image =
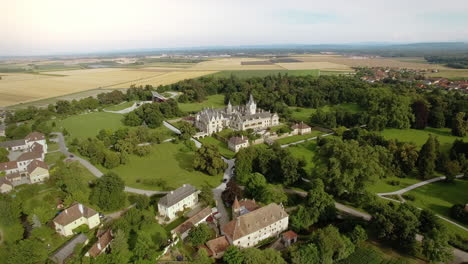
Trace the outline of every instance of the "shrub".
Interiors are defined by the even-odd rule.
[[[402,195],[404,199],[411,201],[415,201],[416,197],[413,195],[409,194],[406,194]]]
[[[396,180],[391,180],[387,182],[389,185],[395,186],[399,186],[400,185],[400,181]]]

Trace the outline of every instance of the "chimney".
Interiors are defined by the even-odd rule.
[[[78,204],[79,210],[81,213],[82,215],[84,213],[83,206],[82,204]]]

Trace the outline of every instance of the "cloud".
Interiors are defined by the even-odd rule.
[[[305,10],[289,9],[285,9],[278,12],[273,16],[276,18],[282,23],[289,24],[300,24],[304,25],[311,24],[336,23],[344,23],[343,19],[335,14],[329,13],[323,13]]]

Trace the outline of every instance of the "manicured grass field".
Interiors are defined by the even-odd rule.
[[[78,115],[74,115],[61,120],[55,120],[56,126],[57,131],[61,131],[64,127],[70,134],[70,139],[75,137],[83,139],[96,136],[101,129],[116,130],[125,126],[123,124],[121,121],[124,115],[111,113],[101,112],[93,112],[91,113]]]
[[[305,168],[310,171],[314,166],[314,164],[313,159],[316,153],[317,149],[317,145],[315,141],[310,141],[308,142],[291,146],[287,148],[296,158],[300,158],[305,160],[307,164]]]
[[[297,135],[291,136],[276,140],[280,145],[287,144],[295,142],[302,140],[307,139],[318,136],[323,134],[322,132],[315,130],[311,130],[313,131],[309,134],[303,135]]]
[[[442,151],[448,151],[453,143],[456,139],[463,139],[464,141],[468,141],[468,136],[463,138],[452,136],[450,128],[432,128],[428,127],[424,130],[408,129],[386,129],[381,133],[385,138],[390,139],[398,139],[399,141],[412,142],[418,146],[422,146],[427,140],[430,134],[437,136],[440,143],[440,147]]]
[[[127,101],[129,102],[124,102],[120,104],[111,106],[105,108],[105,110],[110,111],[119,111],[130,107],[136,102],[134,101]]]
[[[180,103],[178,104],[180,109],[185,112],[197,112],[201,110],[206,107],[220,108],[225,107],[224,100],[224,95],[218,94],[216,95],[212,95],[207,97],[207,100],[204,101],[200,103],[197,102],[193,103]]]
[[[417,207],[427,209],[446,217],[449,217],[449,209],[455,204],[465,204],[468,200],[468,180],[455,180],[455,183],[437,182],[428,184],[408,192],[405,194],[410,194],[417,198],[413,201],[406,201],[409,203]]]
[[[63,158],[67,158],[60,152],[54,152],[50,153],[47,153],[45,157],[45,161],[49,166],[56,163],[58,161]]]
[[[59,149],[59,147],[58,143],[54,142],[48,142],[47,145],[48,149],[47,147],[48,152],[55,151]]]
[[[396,191],[417,183],[421,181],[422,180],[412,177],[401,178],[397,177],[388,177],[386,178],[377,180],[373,183],[372,183],[367,186],[367,190],[372,193],[383,193]],[[389,182],[392,181],[397,181],[401,183],[398,185],[390,185]]]
[[[319,76],[321,70],[313,69],[311,70],[247,70],[241,71],[243,70],[233,71],[223,71],[212,74],[211,76],[215,77],[226,78],[231,77],[232,75],[242,79],[245,79],[255,77],[266,77],[266,76],[282,74],[282,75],[287,74],[293,76],[304,76],[306,75]]]
[[[294,107],[289,107],[292,111],[292,116],[293,118],[301,121],[308,122],[310,119],[311,115],[317,111],[318,110],[314,108]],[[355,113],[362,111],[361,107],[357,104],[351,103],[344,103],[346,104],[342,104],[331,106],[326,106],[319,108],[323,111],[327,112],[335,108],[336,109],[342,109],[350,112]]]
[[[221,155],[229,159],[231,159],[235,156],[235,152],[231,151],[228,147],[227,143],[224,142],[217,139],[213,137],[205,137],[198,140],[203,144],[209,144],[217,146],[219,151]]]
[[[127,164],[118,166],[112,170],[122,177],[127,186],[151,190],[160,190],[161,188],[154,184],[143,183],[144,181],[160,179],[164,180],[169,188],[173,189],[177,188],[186,183],[199,187],[207,184],[214,187],[221,183],[222,175],[212,176],[194,170],[192,164],[195,153],[187,149],[182,143],[178,144],[169,142],[155,145],[153,144],[151,154],[142,158],[135,155],[130,155],[129,159]],[[110,171],[100,166],[97,167],[104,172]]]

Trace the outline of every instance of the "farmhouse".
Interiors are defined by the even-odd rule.
[[[236,137],[231,137],[228,142],[228,148],[233,151],[236,152],[238,152],[241,148],[245,148],[249,146],[249,142],[248,139],[243,137],[244,136],[239,137],[235,136]]]
[[[195,187],[189,184],[184,184],[183,186],[169,193],[165,196],[160,199],[158,203],[158,211],[161,216],[166,218],[170,220],[174,219],[177,215],[177,213],[185,210],[186,209],[191,208],[198,203],[198,192]]]
[[[222,232],[226,237],[230,244],[242,248],[253,247],[261,241],[270,237],[277,236],[288,228],[288,215],[282,206],[275,203],[272,203],[266,206],[251,211],[247,210],[239,210],[239,216],[234,216],[234,220],[233,220],[222,227]]]
[[[236,130],[245,130],[249,129],[260,130],[273,126],[279,125],[279,116],[275,113],[271,113],[258,108],[251,94],[248,103],[244,106],[232,106],[230,102],[228,104],[226,108],[218,109],[209,108],[201,111],[195,117],[195,126],[203,132],[209,135],[220,131],[226,128],[230,128]]]
[[[310,134],[311,132],[311,127],[306,124],[305,125],[302,121],[301,123],[297,123],[295,124],[291,127],[293,131],[292,132],[293,134],[300,135]]]
[[[94,210],[90,208],[86,207],[79,203],[74,203],[71,207],[67,208],[54,218],[53,222],[55,225],[56,232],[64,236],[69,236],[73,234],[73,230],[78,227],[82,225],[87,225],[91,229],[99,225],[100,221],[99,214]]]

